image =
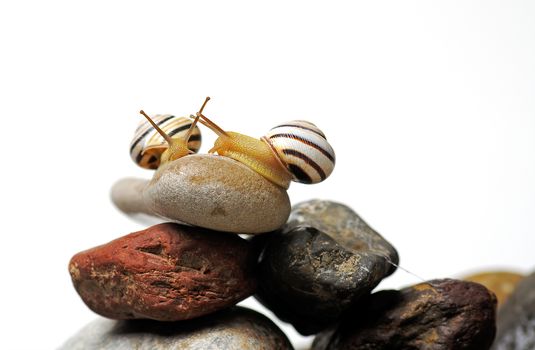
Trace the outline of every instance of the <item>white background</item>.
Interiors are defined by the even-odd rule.
[[[188,114],[197,110],[207,94],[214,98],[204,111],[224,128],[259,137],[277,123],[293,119],[308,119],[322,128],[337,153],[337,164],[332,177],[317,186],[292,185],[289,192],[293,203],[312,198],[332,199],[349,205],[399,249],[402,266],[425,278],[458,277],[474,271],[503,268],[526,272],[534,269],[535,183],[535,2],[526,1],[483,1],[277,2],[193,1],[189,3],[120,1],[4,1],[0,3],[0,44],[1,184],[1,305],[3,325],[2,349],[53,349],[96,316],[85,307],[74,290],[66,267],[72,254],[145,227],[118,213],[109,200],[110,185],[123,176],[150,177],[151,173],[136,167],[129,157],[128,147],[142,107],[149,113]],[[378,288],[401,287],[419,281],[400,270]],[[214,139],[205,129],[203,149],[206,153]],[[300,347],[310,341],[287,332]]]

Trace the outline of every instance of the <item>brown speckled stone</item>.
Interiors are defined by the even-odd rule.
[[[155,172],[152,181],[128,178],[123,179],[114,184],[111,193],[112,200],[120,210],[130,215],[142,213],[161,217],[169,221],[180,222],[220,231],[250,234],[269,232],[280,228],[286,221],[290,212],[290,202],[286,190],[277,186],[243,164],[227,157],[197,154],[180,158],[161,167]]]
[[[383,278],[395,271],[395,267],[388,261],[398,263],[398,255],[393,246],[366,224],[354,211],[342,204],[328,201],[312,200],[297,205],[293,208],[288,222],[280,232],[254,238],[258,247],[264,245],[259,264],[259,288],[255,297],[263,304],[270,309],[282,320],[291,323],[301,334],[310,335],[322,330],[338,320],[341,314],[364,296],[371,292]]]
[[[337,349],[354,350],[404,349],[455,350],[471,349],[484,350],[490,348],[496,331],[495,320],[496,299],[494,294],[478,283],[447,279],[430,281],[397,291],[391,290],[374,293],[363,301],[345,316],[336,330],[318,335],[313,344],[313,350],[332,350]]]
[[[169,223],[154,226],[142,231],[133,233],[97,247],[76,254],[71,260],[69,268],[73,283],[78,293],[89,308],[103,316],[116,319],[128,319],[145,318],[163,321],[183,320],[193,318],[231,306],[252,294],[256,286],[256,280],[253,272],[255,261],[255,255],[250,243],[236,235],[229,234],[175,224]]]
[[[292,346],[286,336],[271,320],[257,312],[241,307],[233,307],[233,308],[192,320],[173,322],[162,322],[147,320],[114,321],[103,319],[99,319],[87,325],[63,345],[59,350],[197,350],[201,349],[228,350],[292,350]]]

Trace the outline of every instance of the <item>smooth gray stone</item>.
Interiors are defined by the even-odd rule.
[[[146,320],[140,320],[118,321],[100,318],[88,324],[62,346],[59,350],[191,350],[195,349],[218,350],[234,349],[249,350],[263,349],[268,350],[278,350],[293,349],[292,345],[282,331],[270,320],[260,313],[241,307],[235,307],[225,311],[192,320],[176,322],[162,322]]]
[[[111,193],[111,198],[116,207],[131,219],[145,226],[151,226],[168,221],[166,219],[158,217],[148,208],[143,198],[143,191],[150,181],[148,180],[136,178],[124,178],[119,180],[112,186]]]
[[[134,178],[123,178],[118,181],[112,186],[111,195],[112,202],[115,204],[118,209],[127,214],[132,214],[143,213],[148,214],[152,212],[147,207],[143,199],[143,191],[149,183],[149,180]]]

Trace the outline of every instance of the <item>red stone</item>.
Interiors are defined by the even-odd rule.
[[[169,223],[152,226],[145,230],[130,234],[105,244],[76,254],[70,261],[69,270],[76,290],[89,308],[100,315],[115,319],[131,319],[144,318],[165,321],[190,319],[229,307],[254,293],[256,286],[256,280],[253,274],[256,258],[250,243],[236,235]]]

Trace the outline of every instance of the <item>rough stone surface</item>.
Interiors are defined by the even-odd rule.
[[[514,290],[516,286],[525,276],[514,272],[498,271],[493,272],[484,272],[468,276],[462,279],[482,284],[496,295],[499,308]]]
[[[257,286],[254,271],[256,256],[250,243],[236,235],[229,234],[170,223],[154,226],[142,231],[136,232],[97,247],[78,253],[70,260],[69,269],[75,289],[89,308],[103,316],[116,319],[129,319],[144,318],[165,321],[181,320],[193,318],[231,306],[252,294]]]
[[[118,181],[112,188],[112,200],[119,209],[130,215],[140,212],[147,214],[159,216],[171,221],[180,222],[221,231],[252,234],[273,231],[284,225],[290,212],[290,202],[286,190],[277,186],[241,163],[227,157],[208,155],[190,155],[171,162],[159,168],[150,182],[129,178]]]
[[[515,290],[504,303],[500,308],[498,314],[498,330],[496,340],[492,350],[521,350],[535,349],[535,272],[519,282]]]
[[[495,316],[496,300],[494,294],[478,283],[448,279],[430,281],[397,291],[393,290],[383,291],[372,294],[346,315],[334,333],[329,331],[317,336],[312,347],[313,350],[354,349],[368,350],[389,349],[405,349],[454,350],[471,349],[484,350],[490,348],[495,334]]]
[[[291,323],[302,335],[314,334],[338,320],[340,315],[363,296],[368,294],[383,278],[391,274],[395,269],[387,260],[398,263],[398,256],[396,250],[347,206],[334,202],[314,200],[296,205],[293,209],[288,222],[282,230],[273,234],[255,237],[256,245],[264,245],[259,267],[260,283],[256,298],[275,313],[281,320]]]
[[[254,311],[240,307],[230,309],[193,320],[174,322],[162,322],[147,320],[116,321],[103,319],[98,319],[87,325],[63,345],[59,350],[196,350],[200,349],[213,350],[287,350],[292,349],[290,342],[281,330],[268,318]]]

